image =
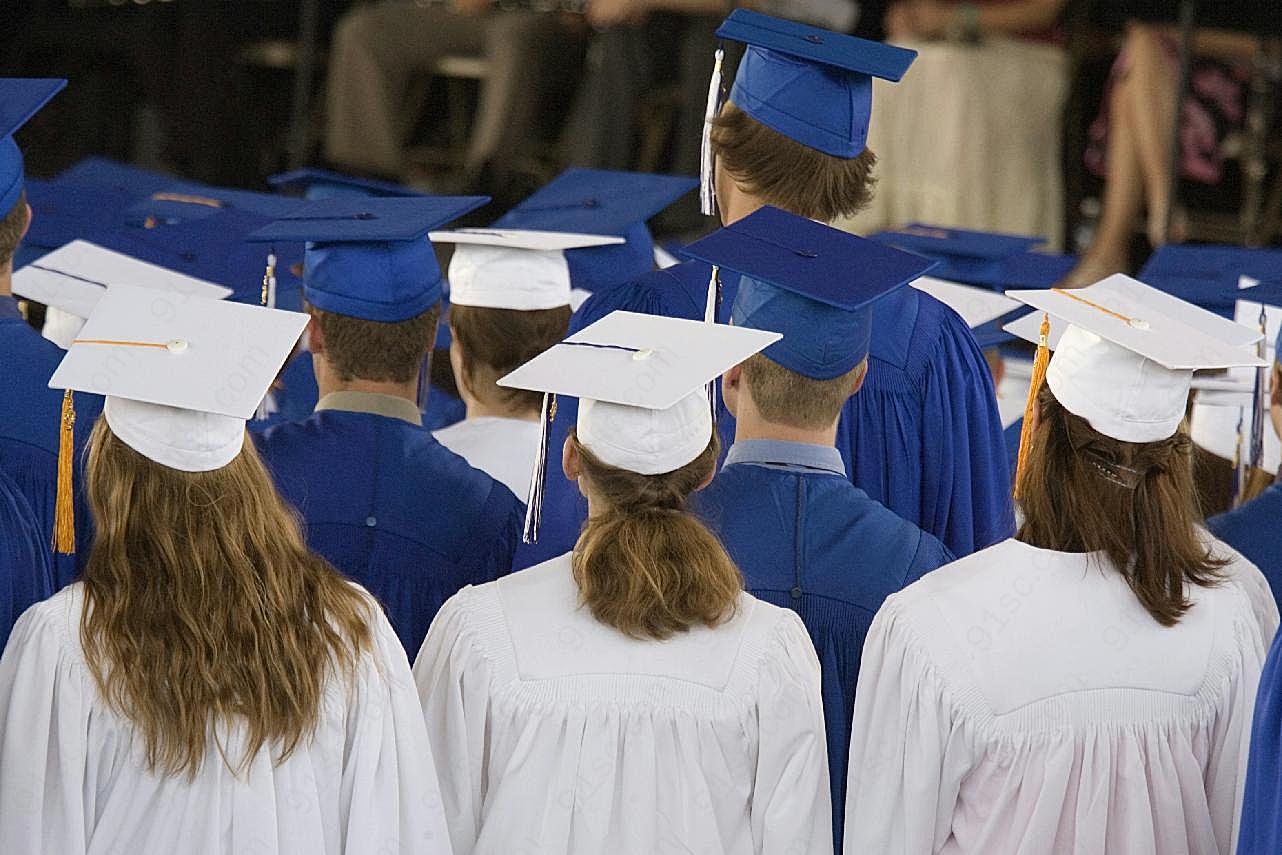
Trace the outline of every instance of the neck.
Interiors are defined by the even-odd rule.
[[[744,412],[736,419],[735,441],[758,440],[772,440],[830,447],[835,447],[837,425],[835,421],[831,426],[816,430],[775,423],[765,420],[752,408],[741,408],[752,412]]]
[[[540,413],[537,409],[533,411],[483,402],[465,394],[464,399],[467,419],[483,418],[499,418],[535,422],[539,421]]]
[[[736,188],[736,192],[726,202],[721,214],[722,225],[727,226],[752,214],[769,203],[768,201],[743,191],[741,188]],[[825,222],[824,226],[833,224]]]
[[[355,378],[351,380],[339,380],[326,370],[316,371],[319,397],[322,398],[333,392],[357,392],[379,394],[402,398],[416,404],[418,396],[418,382],[417,371],[413,380],[405,383],[376,381]]]
[[[0,297],[5,297],[12,296],[12,277],[13,271],[12,266],[12,262],[3,266],[0,270]]]

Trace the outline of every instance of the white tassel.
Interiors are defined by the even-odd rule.
[[[714,67],[709,85],[704,123],[702,131],[700,158],[700,201],[702,214],[710,216],[715,215],[717,211],[714,182],[714,170],[711,137],[712,124],[717,117],[721,107],[720,101],[724,52],[723,48],[717,48],[715,55]]]
[[[711,269],[711,274],[708,287],[705,310],[705,323],[716,323],[716,312],[719,300],[719,266],[713,265]]]
[[[269,308],[275,308],[276,302],[276,280],[275,271],[277,259],[274,249],[268,253],[260,298],[262,304]],[[275,409],[270,390],[260,402],[255,414],[255,421],[265,421]]]
[[[536,458],[527,499],[527,507],[523,530],[523,543],[537,543],[538,532],[541,521],[550,434],[550,425],[555,416],[556,405],[554,396],[549,393],[544,393],[540,416],[541,432],[540,445]]]
[[[277,262],[277,257],[273,250],[268,257],[268,270],[266,304],[268,308],[275,308],[277,303],[277,278],[275,273]]]

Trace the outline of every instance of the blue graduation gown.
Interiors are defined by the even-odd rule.
[[[13,297],[0,297],[0,384],[0,469],[12,479],[34,514],[46,551],[51,551],[56,496],[59,437],[63,392],[48,388],[48,381],[65,354],[23,320]],[[73,581],[87,555],[94,531],[83,489],[82,464],[84,449],[102,407],[102,398],[79,392],[73,397],[76,411],[74,476],[76,489],[76,533],[78,554],[52,556],[54,591]]]
[[[875,303],[868,376],[861,391],[845,404],[836,441],[852,482],[872,498],[942,541],[954,555],[964,556],[1013,535],[1014,517],[1010,494],[1011,477],[990,370],[968,326],[951,308],[913,288],[905,288]],[[592,295],[570,321],[572,333],[616,309],[702,320],[711,268],[699,262],[686,262]],[[723,276],[718,321],[727,321],[738,285],[737,276]],[[733,437],[733,421],[721,406],[718,425],[724,449]],[[571,415],[560,428],[560,438],[573,420]]]
[[[1274,639],[1261,676],[1254,714],[1243,800],[1237,855],[1274,855],[1282,851],[1282,632]]]
[[[465,585],[489,582],[509,572],[522,521],[522,505],[508,489],[441,445],[426,428],[392,417],[325,409],[300,422],[280,424],[254,437],[283,497],[298,509],[304,521],[309,546],[345,574],[367,588],[381,602],[411,661],[417,654],[430,623],[442,603]]]
[[[836,449],[760,440],[738,443],[732,449],[723,468],[708,488],[692,497],[691,506],[717,534],[744,574],[746,590],[763,600],[796,611],[807,628],[820,660],[833,809],[835,851],[841,852],[850,732],[862,646],[874,616],[886,597],[953,558],[939,541],[892,513],[849,482]]]
[[[14,623],[29,606],[53,594],[53,579],[48,546],[43,540],[35,515],[14,482],[0,471],[0,651],[4,647]]]
[[[1282,603],[1282,483],[1275,483],[1250,502],[1208,520],[1207,526],[1216,537],[1226,542],[1259,567],[1271,587],[1275,600]]]

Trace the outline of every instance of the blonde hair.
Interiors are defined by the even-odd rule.
[[[572,556],[572,570],[583,600],[597,620],[637,639],[664,639],[697,625],[715,626],[732,616],[743,585],[742,575],[717,538],[684,507],[687,497],[701,485],[716,465],[719,444],[715,432],[707,448],[696,460],[669,474],[647,476],[610,466],[593,456],[571,431],[570,440],[582,464],[584,475],[604,507],[586,521]]]
[[[846,402],[851,396],[851,387],[860,373],[867,368],[867,360],[862,361],[853,369],[835,378],[824,380],[812,379],[782,366],[759,353],[754,355],[743,363],[743,377],[746,382],[746,389],[761,416],[769,422],[810,430],[825,429],[838,419]]]
[[[89,668],[107,704],[138,727],[145,743],[148,767],[153,771],[194,776],[204,761],[209,736],[223,726],[244,725],[246,737],[243,757],[222,759],[239,773],[268,742],[279,747],[276,763],[284,760],[315,730],[327,681],[338,672],[350,680],[359,655],[371,645],[370,602],[323,559],[306,548],[296,516],[279,497],[251,441],[229,465],[211,472],[185,473],[159,465],[123,444],[101,418],[94,430],[88,454],[87,493],[98,529],[83,576],[86,605],[79,630]]]

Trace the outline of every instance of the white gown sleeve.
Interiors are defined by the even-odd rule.
[[[915,646],[900,594],[888,599],[875,618],[865,642],[855,698],[850,749],[844,843],[846,855],[933,855],[948,838],[960,784],[971,762],[971,749],[940,678],[924,652]]]
[[[810,639],[798,615],[789,611],[780,621],[777,634],[765,658],[758,683],[759,749],[751,811],[752,835],[760,854],[826,855],[832,852],[831,797],[821,691],[820,667]]]
[[[349,855],[376,855],[387,852],[450,855],[448,832],[429,742],[405,652],[380,608],[374,605],[372,655],[362,664],[349,714],[348,739],[341,780],[343,851]]]
[[[15,626],[0,662],[0,853],[46,852],[73,855],[86,852],[93,823],[93,806],[86,801],[87,726],[96,693],[90,677],[67,652],[60,640],[58,618],[66,619],[65,611],[46,602],[30,607]]]
[[[465,588],[445,603],[435,617],[414,664],[413,670],[429,738],[435,749],[435,761],[454,855],[470,855],[476,845],[480,830],[485,794],[483,781],[489,717],[489,686],[491,675],[489,662],[475,646],[468,625],[471,589]]]

